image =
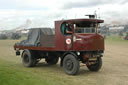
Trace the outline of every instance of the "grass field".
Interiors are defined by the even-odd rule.
[[[38,64],[37,67],[31,68],[26,68],[22,65],[20,56],[15,56],[15,52],[13,49],[13,44],[18,41],[12,40],[0,40],[0,85],[128,85],[128,41],[115,37],[108,37],[105,41],[105,51],[103,59],[103,65],[102,69],[98,72],[91,72],[85,67],[87,66],[81,66],[79,74],[75,76],[70,76],[64,73],[63,68],[62,69],[59,65],[59,62],[57,65],[51,66],[48,65],[44,62],[43,61]]]

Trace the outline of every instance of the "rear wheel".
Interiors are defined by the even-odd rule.
[[[34,52],[30,50],[24,50],[22,56],[22,62],[25,67],[32,67],[36,65],[36,58],[34,56]]]
[[[45,60],[48,64],[52,65],[57,64],[57,63],[59,59],[59,57],[46,57]]]
[[[65,72],[66,73],[70,75],[74,75],[78,73],[80,66],[79,60],[74,56],[71,54],[69,54],[65,56],[63,62],[63,68]]]
[[[101,69],[102,65],[102,58],[100,57],[98,57],[95,64],[87,65],[87,68],[91,71],[99,71]]]

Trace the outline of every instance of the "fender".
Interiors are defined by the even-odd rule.
[[[23,55],[23,54],[25,51],[24,49],[21,55],[21,59]]]
[[[74,56],[75,56],[75,58],[79,60],[79,58],[77,54],[73,52],[65,52],[61,58],[60,66],[62,67],[63,65],[63,60],[66,55],[70,54]]]
[[[31,55],[31,51],[27,49],[24,49],[21,56],[22,58],[23,53],[26,52],[30,53]]]

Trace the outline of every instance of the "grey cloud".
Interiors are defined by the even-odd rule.
[[[1,22],[0,23],[1,28],[0,29],[3,28],[3,30],[7,28],[8,29],[13,29],[20,26],[20,25],[24,24],[26,20],[30,19],[32,22],[31,27],[41,27],[39,26],[48,27],[54,27],[54,21],[60,19],[62,19],[62,16],[64,16],[64,13],[62,12],[50,12],[42,14],[38,13],[36,15],[33,11],[33,13],[29,13],[29,11],[27,14],[23,15],[22,14],[20,15],[8,16],[10,17],[0,19]],[[11,20],[8,20],[9,19]]]
[[[12,9],[25,10],[48,10],[48,8],[47,7],[43,7],[42,5],[42,7],[38,7],[34,5],[32,6],[27,5],[27,4],[24,4],[22,0],[0,0],[0,9]],[[27,1],[25,2],[27,3]],[[35,2],[35,4],[36,4],[36,3]]]
[[[126,24],[126,22],[128,18],[127,17],[128,13],[124,11],[123,12],[113,11],[108,11],[106,12],[105,12],[101,14],[101,19],[102,17],[105,21],[105,23],[111,23],[112,21],[116,21],[122,24]]]
[[[124,4],[128,3],[128,0],[121,0],[120,3],[120,4]]]
[[[90,7],[98,6],[98,5],[111,4],[119,3],[119,1],[115,0],[110,0],[112,1],[106,0],[92,0],[88,1],[84,0],[84,1],[73,2],[69,2],[65,3],[62,7],[62,9],[68,9],[77,8]],[[127,0],[123,0],[125,1]]]

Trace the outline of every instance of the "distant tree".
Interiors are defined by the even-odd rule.
[[[9,37],[5,34],[1,34],[0,37],[0,39],[3,39],[4,40],[8,38]]]
[[[128,26],[127,24],[124,28],[123,32],[124,30],[124,32],[128,32]]]
[[[21,35],[17,33],[12,33],[11,39],[16,40],[21,38]]]
[[[120,38],[121,37],[123,36],[123,32],[121,30],[119,33]]]
[[[107,36],[110,36],[110,32],[107,32]]]
[[[101,26],[103,27],[100,27],[100,33],[104,35],[108,35],[109,31],[109,27],[105,26]]]

